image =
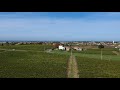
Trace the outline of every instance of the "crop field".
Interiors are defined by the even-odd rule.
[[[88,54],[100,54],[101,52],[101,50],[99,49],[88,49],[88,50],[80,52],[76,51],[72,51],[75,53]],[[113,51],[119,51],[116,49],[111,49],[107,48],[109,49],[103,49],[102,51],[103,55],[117,55],[112,52]]]
[[[70,51],[68,52],[66,51],[54,50],[50,52],[45,52],[44,49],[49,49],[53,47],[49,45],[12,45],[10,46],[0,46],[0,78],[67,78],[67,67],[68,69],[67,63],[71,53]],[[116,55],[113,51],[120,53],[117,49],[104,48],[102,51],[103,51],[103,58],[101,61],[101,57],[100,53],[101,53],[100,49],[89,49],[85,51],[73,51],[73,53],[76,58],[78,66],[79,72],[79,77],[82,78],[120,78],[120,55]]]
[[[79,74],[80,78],[120,78],[120,61],[114,61],[102,60],[102,61],[98,59],[89,58],[77,57],[78,66],[79,70]]]
[[[78,51],[73,51],[73,52],[75,56],[79,56],[85,58],[99,59],[101,59],[101,53],[100,49],[89,49],[85,51],[80,51],[82,52]],[[120,53],[117,49],[113,49],[107,48],[108,49],[104,49],[102,50],[103,54],[103,60],[116,60],[120,61],[120,55],[117,55],[111,51],[118,51],[116,52]],[[52,51],[55,53],[63,54],[70,55],[70,50],[69,52],[65,51]]]
[[[3,48],[5,49],[13,49],[11,48],[20,49],[18,50],[22,49],[22,50],[27,48],[27,49],[29,49],[28,51],[20,51],[14,50],[16,51],[10,51],[0,50],[0,78],[66,78],[67,62],[67,61],[69,57],[68,55],[64,55],[48,53],[44,52],[37,52],[38,50],[42,50],[40,46],[35,47],[31,46],[24,46],[17,46],[7,47],[7,46]],[[2,47],[0,47],[1,48],[2,50]],[[30,49],[31,51],[29,51]],[[6,52],[3,52],[4,51]]]
[[[52,47],[51,45],[10,45],[8,46],[0,46],[0,49],[15,49],[20,50],[18,49],[23,50],[36,50],[43,51],[44,49],[48,49]]]
[[[78,63],[79,75],[80,78],[120,78],[120,55],[117,55],[112,52],[113,51],[118,51],[116,52],[120,53],[117,49],[110,49],[108,48],[106,49],[107,48],[103,49],[103,58],[101,61],[101,57],[100,53],[101,53],[100,49],[91,49],[84,51],[81,52],[77,51],[73,51],[73,53],[76,57],[77,63]],[[62,51],[55,51],[55,53],[64,54],[70,55],[70,52]]]

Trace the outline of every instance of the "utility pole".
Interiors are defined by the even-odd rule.
[[[72,55],[72,46],[71,48],[71,57]]]
[[[44,53],[45,51],[45,45],[44,47]]]
[[[101,61],[102,59],[102,48],[101,50]]]
[[[71,57],[72,55],[72,45],[70,45],[71,53]]]

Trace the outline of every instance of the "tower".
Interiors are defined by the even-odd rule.
[[[113,43],[114,45],[114,40]]]

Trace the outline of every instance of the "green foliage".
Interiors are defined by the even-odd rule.
[[[102,44],[97,47],[100,49],[104,48],[104,44],[103,46]]]

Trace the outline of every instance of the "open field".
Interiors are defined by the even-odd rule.
[[[34,50],[43,51],[44,49],[48,49],[52,47],[51,45],[10,45],[8,46],[0,46],[0,49],[11,49],[24,50]]]
[[[75,56],[79,56],[85,58],[99,59],[101,59],[101,53],[100,49],[88,49],[88,50],[80,52],[78,51],[73,51],[73,52]],[[107,48],[109,49],[103,49],[103,60],[116,60],[120,61],[120,56],[115,54],[114,52],[113,54],[113,50],[118,52],[119,54],[120,52],[117,51],[117,49],[111,49]],[[55,53],[63,54],[70,55],[70,52],[62,51],[52,51]]]
[[[88,50],[80,52],[76,51],[72,51],[75,53],[88,54],[96,54],[94,55],[99,54],[101,53],[100,49],[88,49]],[[113,49],[109,48],[107,49],[103,49],[102,51],[104,56],[105,55],[117,55],[111,51],[119,51],[117,49]]]
[[[79,76],[81,78],[120,78],[120,56],[115,54],[115,53],[112,52],[113,50],[118,52],[119,53],[116,49],[104,49],[103,52],[103,60],[100,59],[100,52],[99,48],[98,50],[91,50],[93,49],[90,50],[81,52],[75,51],[73,51],[75,56],[76,56],[77,64],[78,62]],[[70,55],[70,52],[62,51],[54,51],[57,53],[61,54],[65,54]]]
[[[68,63],[67,63],[70,56],[71,52],[55,50],[50,52],[44,52],[44,48],[49,49],[53,46],[45,45],[17,45],[15,46],[0,46],[0,78],[67,78],[67,73]],[[76,51],[73,51],[73,54],[76,58],[79,71],[79,77],[82,78],[107,78],[119,78],[120,76],[120,55],[116,55],[113,51],[117,51],[118,54],[119,52],[116,50],[118,49],[105,49],[107,48],[103,49],[103,60],[100,59],[100,49],[89,49],[85,51],[80,52]]]
[[[79,70],[79,77],[82,78],[120,78],[120,56],[115,54],[116,53],[111,52],[113,51],[117,51],[119,53],[116,49],[103,49],[103,60],[100,59],[100,50],[98,49],[89,49],[89,50],[81,52],[75,51],[73,51],[77,61]],[[56,51],[56,53],[67,54],[68,54],[69,56],[70,52],[60,51]]]
[[[77,59],[79,71],[79,77],[82,78],[120,78],[120,61],[112,61],[102,60],[102,61],[98,59],[87,58],[83,57],[85,58],[81,57],[77,57],[76,59]]]
[[[31,46],[31,49],[30,46],[28,46],[29,50],[25,52],[23,51],[8,51],[0,53],[0,78],[64,78],[68,75],[66,74],[67,66],[67,61],[69,57],[69,56],[57,54],[54,54],[42,52],[37,52],[37,49],[39,47],[34,48],[36,47]],[[14,48],[16,47],[18,49],[18,48],[24,50],[22,49],[26,47],[20,46],[17,47],[18,46],[13,47],[15,46],[11,47]],[[7,47],[8,49],[10,48],[8,47]],[[33,48],[33,52],[32,50]],[[35,48],[36,50],[34,50]],[[32,51],[29,51],[30,50]]]

